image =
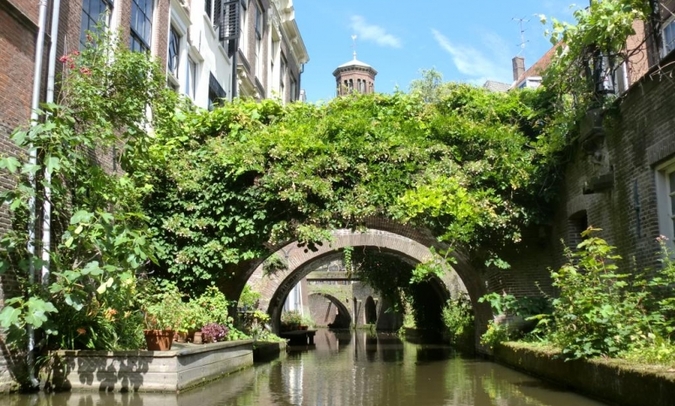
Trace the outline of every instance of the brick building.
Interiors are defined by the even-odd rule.
[[[574,247],[580,240],[580,233],[589,226],[603,229],[599,235],[617,247],[624,268],[635,266],[640,270],[659,267],[657,236],[667,236],[670,248],[675,248],[675,119],[671,111],[675,106],[675,85],[672,79],[675,62],[675,0],[657,2],[659,9],[648,22],[636,21],[634,25],[635,34],[628,39],[626,46],[627,60],[615,66],[604,62],[600,85],[604,92],[617,94],[616,110],[611,112],[591,111],[580,125],[578,140],[574,143],[563,173],[559,201],[548,225],[529,230],[524,236],[523,243],[505,255],[513,268],[506,272],[492,271],[487,275],[489,291],[507,291],[517,294],[535,294],[542,290],[550,292],[547,268],[555,268],[563,264],[562,239],[568,247]],[[514,83],[512,87],[528,87],[528,78],[537,79],[553,55],[551,50],[528,70],[514,60]]]
[[[32,111],[53,92],[48,92],[62,67],[57,58],[81,48],[87,41],[86,31],[101,29],[116,32],[131,50],[148,53],[156,58],[165,69],[167,86],[191,99],[196,106],[208,108],[221,101],[239,95],[258,99],[278,97],[285,103],[300,99],[301,74],[308,55],[295,20],[292,0],[0,0],[0,152],[16,156],[23,153],[9,139],[14,128],[29,125]],[[10,387],[13,379],[6,365],[9,358],[4,345],[0,345],[4,349],[0,361],[0,392]],[[0,234],[11,226],[7,208],[3,204],[0,208]],[[0,305],[13,281],[5,276],[0,282]],[[14,187],[8,176],[0,176],[0,190]],[[112,161],[103,156],[102,165],[112,165]]]

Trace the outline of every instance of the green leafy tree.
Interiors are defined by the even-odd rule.
[[[589,108],[599,107],[612,102],[612,98],[607,98],[597,89],[608,76],[612,76],[622,63],[630,63],[632,56],[643,51],[638,47],[627,49],[627,41],[630,36],[635,34],[634,25],[635,21],[647,21],[653,13],[652,4],[658,5],[659,1],[637,0],[591,0],[589,6],[574,11],[575,24],[552,19],[549,33],[552,44],[556,47],[556,55],[545,75],[545,85],[559,97],[558,109],[561,125],[578,120]],[[547,23],[546,17],[541,15],[542,22]],[[571,130],[569,123],[564,130]]]
[[[0,326],[8,328],[15,344],[19,344],[28,325],[36,330],[41,344],[54,348],[80,348],[103,349],[140,348],[142,322],[137,303],[137,274],[153,257],[152,244],[142,203],[150,189],[135,170],[146,158],[150,141],[148,134],[150,111],[155,120],[162,118],[162,110],[153,108],[159,104],[171,105],[171,97],[165,87],[163,76],[155,63],[144,54],[129,52],[123,45],[108,38],[90,42],[81,53],[77,51],[62,57],[63,76],[60,82],[59,104],[44,105],[40,113],[40,121],[27,130],[17,129],[11,139],[22,149],[36,151],[38,162],[10,157],[0,159],[0,167],[16,180],[18,187],[1,194],[14,216],[14,228],[1,237],[0,268],[15,275],[19,283],[19,295],[8,299],[0,315]],[[39,258],[27,251],[27,228],[36,221],[31,208],[31,201],[39,203],[45,200],[52,202],[51,223],[53,240],[50,247],[49,274],[34,279],[31,269],[39,269],[43,264]],[[97,159],[112,156],[114,168],[105,169]]]
[[[152,224],[160,246],[157,274],[176,279],[186,288],[199,290],[217,281],[222,284],[237,276],[238,268],[245,261],[268,257],[271,248],[292,240],[309,244],[330,239],[330,229],[359,227],[373,216],[430,228],[443,241],[476,253],[481,245],[494,257],[504,242],[520,240],[520,228],[545,216],[555,183],[555,148],[544,134],[541,115],[532,106],[545,104],[543,93],[521,92],[494,94],[467,85],[445,84],[443,98],[435,103],[424,103],[418,94],[353,95],[336,99],[324,105],[295,104],[284,107],[273,101],[254,102],[238,100],[210,112],[186,112],[176,115],[172,127],[157,129],[156,143],[151,149],[157,162],[151,174],[154,189],[146,210],[153,215]]]

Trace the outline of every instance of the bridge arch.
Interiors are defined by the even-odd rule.
[[[394,232],[378,229],[370,228],[362,231],[344,229],[334,230],[332,242],[320,246],[314,251],[298,246],[297,242],[290,243],[277,250],[275,254],[281,256],[286,261],[286,269],[267,275],[261,261],[249,273],[248,283],[253,290],[261,294],[259,309],[267,312],[271,316],[273,331],[279,331],[279,319],[285,298],[290,290],[308,274],[317,267],[328,264],[343,256],[342,250],[347,247],[363,247],[384,252],[412,265],[432,259],[433,255],[430,246],[442,248],[435,240],[425,237],[420,238],[427,244]],[[453,255],[455,262],[450,268],[455,272],[448,273],[442,282],[452,297],[458,291],[465,291],[471,300],[475,315],[477,335],[482,333],[492,315],[488,304],[478,302],[478,299],[486,293],[486,285],[481,274],[474,270],[466,256],[456,251]]]
[[[333,318],[332,318],[326,314],[323,318],[314,318],[314,321],[324,326],[329,324],[329,322],[334,325],[330,327],[343,328],[349,328],[352,323],[353,316],[345,304],[338,298],[328,293],[320,292],[315,292],[308,295],[310,302],[313,298],[320,297],[327,299],[331,305],[335,307],[338,311],[337,315]],[[331,309],[330,305],[327,310],[328,311],[332,310]]]

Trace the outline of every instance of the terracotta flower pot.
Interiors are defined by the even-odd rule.
[[[187,342],[188,334],[187,332],[183,331],[178,331],[174,336],[174,341],[178,343],[185,343]]]
[[[174,334],[174,330],[144,330],[145,340],[146,338],[147,349],[150,351],[167,351],[171,349]]]

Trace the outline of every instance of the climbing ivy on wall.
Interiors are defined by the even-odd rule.
[[[564,133],[573,130],[578,120],[589,108],[610,106],[616,97],[606,97],[597,91],[609,75],[620,74],[616,71],[623,62],[630,64],[632,56],[647,52],[644,43],[631,49],[627,49],[627,39],[635,33],[634,25],[638,22],[647,22],[655,15],[659,14],[660,2],[656,0],[591,0],[589,6],[575,10],[572,15],[576,21],[572,23],[551,19],[548,34],[552,44],[556,47],[554,57],[544,76],[544,83],[557,98],[556,113],[559,130]],[[549,20],[542,14],[541,19],[544,24],[549,24]],[[603,72],[598,76],[593,76],[596,69]],[[652,35],[647,28],[644,34],[648,37]],[[642,54],[639,58],[641,64],[646,56]]]
[[[294,239],[308,244],[329,239],[329,229],[362,226],[367,218],[378,217],[430,228],[442,241],[475,253],[480,245],[489,253],[508,241],[518,241],[522,227],[544,216],[555,180],[553,142],[543,131],[548,119],[541,108],[547,98],[543,92],[490,93],[470,86],[450,84],[439,101],[426,104],[418,94],[356,95],[339,98],[323,105],[295,104],[284,107],[273,101],[236,101],[210,112],[182,111],[157,131],[156,143],[151,149],[156,162],[149,174],[154,191],[147,208],[160,244],[158,274],[177,279],[185,286],[197,287],[236,276],[236,265],[268,255],[272,247]]]

